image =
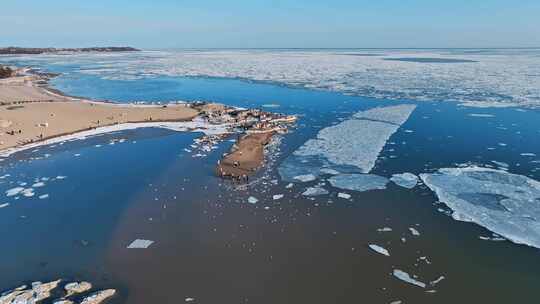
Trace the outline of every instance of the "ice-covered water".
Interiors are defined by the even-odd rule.
[[[334,176],[328,179],[332,186],[342,189],[362,192],[363,191],[376,190],[380,190],[385,189],[389,181],[387,178],[381,176],[370,174],[343,174]]]
[[[463,168],[445,168],[431,174],[421,174],[420,176],[424,183],[437,194],[438,198],[453,210],[452,217],[457,220],[476,223],[516,243],[524,244],[540,248],[540,182],[524,176],[509,173],[505,171],[479,167],[467,167]]]
[[[80,54],[66,62],[64,55],[47,55],[27,57],[27,60],[63,66],[77,62],[86,65],[79,72],[113,80],[129,80],[160,76],[204,76],[238,78],[333,91],[377,98],[441,101],[454,101],[476,106],[523,106],[538,107],[540,103],[540,49],[519,50],[484,50],[477,52],[467,50],[377,50],[375,55],[372,50],[294,50],[206,50],[150,51],[126,54]],[[11,59],[0,59],[8,63]],[[371,56],[361,56],[367,53]]]
[[[417,184],[419,180],[419,178],[415,175],[411,173],[403,173],[401,174],[394,174],[390,179],[391,181],[400,186],[406,188],[410,189],[414,188]]]

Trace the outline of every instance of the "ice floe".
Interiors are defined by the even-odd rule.
[[[372,170],[379,155],[389,138],[408,118],[414,110],[417,105],[403,104],[394,106],[379,107],[357,113],[350,118],[336,125],[325,128],[319,131],[316,138],[309,140],[292,154],[298,158],[293,160],[297,162],[309,163],[310,161],[319,163],[318,168],[315,163],[311,169],[304,174],[319,174],[324,165],[329,164],[335,166],[351,166],[359,169],[360,173],[368,173]],[[281,177],[288,178],[286,164],[280,171]]]
[[[355,191],[359,191],[380,190],[385,189],[389,181],[387,178],[381,176],[370,174],[343,174],[334,176],[328,179],[331,185],[337,188]]]
[[[311,188],[307,188],[302,194],[302,195],[307,196],[314,196],[325,195],[329,193],[326,189],[319,187],[309,187]]]
[[[430,281],[430,285],[433,286],[437,285],[439,283],[446,278],[444,277],[446,276],[440,276],[440,277],[432,281]]]
[[[340,192],[337,195],[338,198],[346,199],[350,199],[351,197],[351,195],[346,193]]]
[[[279,200],[283,198],[285,196],[282,194],[277,194],[272,196],[273,200]]]
[[[299,175],[294,177],[294,181],[295,180],[302,182],[308,182],[316,180],[316,176],[312,174],[307,174],[303,175]]]
[[[250,196],[247,201],[248,201],[248,203],[252,204],[256,204],[258,201],[258,199],[252,196]]]
[[[426,284],[422,282],[417,280],[412,277],[406,272],[398,269],[394,269],[393,271],[393,275],[397,278],[405,282],[419,287],[424,288],[426,287]]]
[[[401,174],[394,174],[390,179],[391,181],[400,186],[405,188],[410,189],[414,188],[417,184],[419,180],[419,178],[415,175],[411,173],[403,173]]]
[[[3,208],[7,207],[11,204],[7,203],[3,203],[1,204],[0,205],[0,209]]]
[[[7,197],[15,196],[21,193],[25,188],[21,187],[16,187],[9,189],[5,192]]]
[[[444,168],[430,174],[421,174],[421,178],[426,185],[437,194],[438,198],[453,210],[452,217],[457,220],[476,223],[514,242],[540,248],[540,182],[521,175],[512,174],[502,170],[472,166],[461,168]]]
[[[416,229],[412,227],[409,227],[409,230],[413,236],[420,236],[420,232]]]
[[[131,244],[126,247],[129,249],[145,249],[147,248],[155,242],[150,240],[136,239]]]
[[[386,256],[390,256],[390,254],[388,250],[380,246],[373,244],[368,244],[369,248],[378,253]]]

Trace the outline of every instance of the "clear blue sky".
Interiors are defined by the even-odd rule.
[[[129,45],[144,48],[181,47],[185,48],[222,47],[396,47],[523,47],[540,46],[540,0],[324,0],[210,0],[151,0],[2,0],[0,6],[0,45],[74,47],[78,46]]]

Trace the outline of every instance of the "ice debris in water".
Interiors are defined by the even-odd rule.
[[[426,284],[417,280],[412,277],[407,273],[403,271],[398,269],[394,269],[393,271],[393,275],[397,278],[407,283],[418,286],[418,287],[425,288],[426,286]]]
[[[420,232],[416,229],[411,227],[409,227],[409,229],[412,235],[415,236],[420,236]]]
[[[340,174],[340,172],[334,169],[328,168],[321,168],[320,171],[321,173],[326,174],[332,175],[336,175]]]
[[[390,256],[388,250],[380,246],[374,244],[370,244],[369,247],[369,248],[378,253],[386,256]]]
[[[136,239],[126,248],[131,249],[145,249],[147,248],[155,242],[150,240]]]
[[[5,195],[9,197],[14,196],[19,194],[26,188],[21,187],[17,187],[9,189],[5,192],[7,194]]]
[[[452,216],[456,220],[476,223],[514,242],[540,248],[540,182],[524,176],[509,173],[505,171],[479,167],[472,166],[461,168],[445,168],[431,174],[421,174],[420,177],[429,188],[436,193],[440,201],[444,202],[453,211]]]
[[[256,204],[258,201],[258,199],[252,196],[251,195],[248,199],[248,203],[252,204]]]
[[[419,180],[419,178],[415,175],[411,173],[403,173],[401,174],[395,174],[389,179],[393,182],[399,186],[409,189],[410,189],[414,188],[417,184]]]
[[[275,194],[277,195],[273,195],[273,200],[279,200],[285,196],[282,194]]]
[[[380,107],[357,113],[350,118],[336,125],[325,128],[319,131],[316,138],[309,140],[297,150],[293,154],[300,157],[318,157],[334,165],[352,166],[360,169],[361,173],[368,173],[372,170],[379,155],[389,138],[408,118],[414,110],[416,106],[411,104],[396,105],[398,106]]]
[[[294,179],[299,181],[302,182],[307,182],[314,181],[316,178],[316,176],[312,174],[306,174],[304,175],[299,175],[294,177]]]
[[[315,196],[324,195],[329,193],[326,189],[319,187],[309,187],[311,188],[307,188],[302,194],[302,195],[307,196]]]
[[[392,230],[392,228],[388,227],[384,227],[382,228],[378,228],[377,231],[380,232],[391,232]]]
[[[430,282],[430,285],[433,286],[437,284],[446,278],[444,276],[440,276],[440,277]]]
[[[351,197],[351,195],[349,194],[340,192],[340,193],[337,194],[337,197],[345,199],[350,199]]]
[[[381,189],[385,189],[388,183],[388,179],[377,175],[369,174],[340,174],[342,175],[337,175],[330,178],[328,180],[331,184],[333,186],[337,188],[356,191],[365,191]]]
[[[11,204],[7,203],[2,203],[1,205],[0,203],[0,208],[4,208],[9,206]]]

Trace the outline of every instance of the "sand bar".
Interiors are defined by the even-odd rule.
[[[275,133],[271,131],[269,132],[253,133],[245,135],[236,143],[231,152],[224,157],[217,165],[217,174],[222,177],[226,177],[235,179],[244,178],[254,173],[262,164],[264,160],[264,146],[268,144]]]

